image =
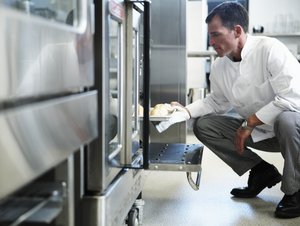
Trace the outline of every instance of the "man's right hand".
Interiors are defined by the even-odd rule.
[[[189,114],[189,118],[191,118],[191,115],[188,109],[179,103],[179,102],[174,101],[170,103],[172,108],[173,108],[178,111],[185,112],[187,112]]]
[[[170,119],[166,120],[168,121],[163,121],[156,125],[156,128],[160,133],[164,131],[170,127],[172,125],[176,123],[182,122],[187,120],[190,119],[190,115],[188,110],[180,104],[177,102],[179,104],[173,104],[172,106],[173,101],[171,104],[171,105],[174,109],[175,110],[171,115]]]

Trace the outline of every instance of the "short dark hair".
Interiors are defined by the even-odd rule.
[[[240,4],[236,2],[231,2],[227,1],[229,2],[224,2],[218,5],[210,12],[205,21],[207,24],[211,22],[214,16],[219,16],[222,22],[223,26],[224,26],[230,29],[233,29],[235,25],[239,25],[243,27],[244,32],[248,32],[249,20],[249,18],[247,10]]]

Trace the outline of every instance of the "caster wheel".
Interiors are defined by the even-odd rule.
[[[138,214],[138,210],[135,208],[131,210],[128,215],[128,220],[127,222],[128,226],[137,226],[139,225]]]

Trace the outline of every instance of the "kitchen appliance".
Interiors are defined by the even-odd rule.
[[[151,126],[155,123],[149,119],[149,110],[152,105],[150,69],[154,55],[150,55],[151,43],[150,29],[151,21],[151,2],[147,0],[112,0],[98,1],[84,0],[30,0],[7,0],[0,3],[0,30],[4,35],[0,37],[0,46],[3,51],[0,54],[0,126],[2,133],[0,139],[0,180],[1,184],[0,197],[0,223],[6,225],[92,225],[113,226],[126,224],[130,226],[142,224],[143,207],[142,191],[144,179],[144,170],[167,170],[187,172],[187,179],[195,190],[199,189],[203,145],[191,145],[178,142],[157,142],[151,135]],[[192,171],[197,173],[196,181],[192,177]]]
[[[143,180],[143,172],[140,167],[136,169],[131,169],[131,162],[140,162],[142,157],[138,153],[140,149],[140,123],[137,110],[140,79],[143,66],[143,56],[145,25],[149,16],[149,1],[123,1],[107,0],[100,2],[95,2],[95,46],[95,86],[98,92],[99,119],[98,123],[99,135],[97,139],[90,144],[87,156],[87,172],[86,191],[83,201],[83,221],[85,225],[122,225],[126,219],[129,226],[137,222],[142,223],[142,200],[138,199],[142,190]],[[133,206],[136,207],[130,211]]]
[[[150,95],[151,91],[150,70],[153,55],[150,54],[151,44],[150,38],[151,12],[151,2],[147,0],[142,1],[128,0],[108,0],[100,2],[95,2],[95,82],[95,87],[98,92],[98,138],[89,144],[86,159],[86,188],[82,203],[83,221],[85,225],[100,225],[111,226],[127,224],[132,225],[141,225],[143,208],[142,191],[144,179],[144,170],[166,170],[187,172],[188,181],[195,190],[199,189],[203,145],[199,144],[170,143],[153,141],[150,132],[150,128],[155,122],[150,121],[149,110],[153,103]],[[195,181],[192,177],[192,172],[197,172],[197,177]],[[143,114],[138,110],[142,108]]]
[[[76,156],[83,151],[83,147],[97,136],[97,91],[88,90],[94,85],[93,68],[94,61],[92,52],[93,46],[93,3],[88,0],[45,0],[41,1],[33,0],[8,0],[0,2],[0,45],[1,49],[0,58],[0,128],[1,132],[0,143],[0,225],[33,225],[37,224],[50,225],[74,225],[75,218],[74,185]]]

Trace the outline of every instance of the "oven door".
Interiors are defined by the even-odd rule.
[[[197,172],[199,177],[201,171],[202,145],[170,144],[154,144],[150,142],[150,129],[149,110],[151,105],[150,96],[150,1],[134,1],[130,0],[124,1],[109,0],[96,5],[95,36],[95,82],[98,90],[99,122],[99,138],[89,146],[87,169],[87,188],[88,192],[103,193],[120,172],[124,168]],[[170,154],[176,152],[176,155]],[[143,109],[142,113],[139,109]]]
[[[129,1],[126,8],[126,17],[127,21],[126,26],[126,75],[126,99],[125,97],[127,111],[125,113],[125,123],[126,151],[122,163],[131,165],[133,161],[138,163],[141,156],[141,142],[142,138],[141,129],[142,128],[141,117],[143,107],[141,101],[141,95],[143,92],[143,88],[142,84],[143,80],[143,64],[144,46],[143,29],[144,25],[143,21],[144,11],[144,3],[136,3]]]
[[[125,144],[124,130],[125,126],[124,119],[125,104],[124,100],[125,86],[124,78],[125,58],[125,6],[124,1],[106,0],[95,4],[95,60],[95,86],[98,91],[98,104],[99,110],[98,115],[99,121],[98,125],[99,131],[99,136],[89,147],[89,151],[87,155],[87,190],[91,192],[104,193],[107,188],[115,178],[119,174],[121,170],[119,166],[124,154],[124,142]]]
[[[158,122],[152,122],[149,117],[149,110],[151,105],[150,92],[150,3],[147,1],[139,1],[129,0],[127,3],[126,14],[127,18],[126,31],[126,61],[126,96],[125,101],[127,109],[125,113],[126,117],[125,123],[126,127],[125,132],[126,141],[125,156],[120,159],[124,161],[122,166],[133,168],[140,168],[152,170],[180,171],[187,172],[187,178],[193,188],[197,190],[199,186],[200,178],[203,145],[199,144],[185,144],[175,143],[177,144],[155,143],[151,143],[150,124]],[[195,183],[191,176],[191,172],[197,172],[197,178]]]

